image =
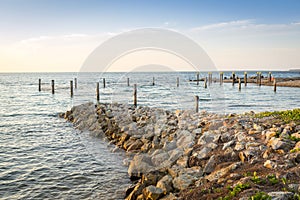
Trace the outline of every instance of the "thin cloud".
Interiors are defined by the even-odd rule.
[[[190,30],[195,31],[202,31],[216,29],[223,29],[237,27],[250,26],[248,25],[253,24],[253,20],[247,19],[249,20],[240,20],[224,22],[212,24],[207,25],[193,28]]]

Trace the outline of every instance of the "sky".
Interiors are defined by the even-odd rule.
[[[198,0],[193,1],[175,0],[113,0],[109,1],[95,0],[0,0],[0,72],[46,72],[79,71],[84,62],[94,49],[109,39],[124,32],[142,28],[152,27],[173,30],[188,37],[201,46],[211,59],[218,70],[287,70],[293,68],[300,68],[300,0]],[[121,71],[132,65],[154,64],[177,65],[177,69],[186,69],[184,65],[189,65],[181,61],[176,56],[141,50],[115,62],[114,70]],[[163,62],[170,59],[169,63]]]

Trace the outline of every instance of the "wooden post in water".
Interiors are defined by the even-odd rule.
[[[223,83],[223,72],[220,72],[220,85],[224,84]]]
[[[71,79],[70,84],[70,96],[73,97],[73,81]]]
[[[96,97],[98,103],[100,99],[99,86],[99,82],[97,82],[96,89]]]
[[[261,72],[259,72],[259,86],[261,86],[261,78],[262,80]]]
[[[207,88],[207,77],[205,77],[204,84],[204,88]]]
[[[268,77],[268,81],[271,82],[272,78],[272,74],[273,73],[269,72]]]
[[[241,78],[239,78],[238,83],[238,88],[240,92],[241,90]]]
[[[127,78],[127,86],[130,86],[130,80],[131,79]]]
[[[103,79],[103,88],[107,87],[106,86],[106,81],[104,77]]]
[[[153,81],[152,84],[154,87],[155,83],[155,77],[153,77]]]
[[[77,78],[74,78],[75,89],[77,89]]]
[[[274,77],[274,84],[273,82],[274,86],[274,92],[278,91],[277,90],[276,85],[277,87],[276,80]]]
[[[39,84],[38,89],[40,93],[41,90],[41,79],[39,79]]]
[[[259,72],[256,72],[257,75],[256,80],[256,84],[259,84]]]
[[[209,84],[213,83],[212,82],[212,73],[210,71],[208,74],[209,80]]]
[[[55,92],[54,85],[54,80],[51,80],[52,94],[56,93]]]
[[[197,78],[197,85],[199,85],[199,71],[196,76]]]
[[[199,96],[195,96],[195,110],[197,114],[199,110]]]
[[[177,77],[177,82],[176,80],[177,84],[177,87],[179,87],[179,77]]]
[[[232,72],[232,83],[233,87],[235,83],[235,74],[236,73]]]
[[[134,105],[136,108],[137,104],[137,84],[134,84],[133,95],[133,99]]]
[[[247,85],[247,72],[244,72],[244,83],[246,87]]]

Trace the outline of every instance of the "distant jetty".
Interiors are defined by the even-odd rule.
[[[291,69],[288,71],[293,72],[300,72],[300,69]]]

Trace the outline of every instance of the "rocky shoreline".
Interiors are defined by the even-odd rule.
[[[106,138],[112,143],[116,145],[115,151],[122,149],[128,153],[128,173],[134,184],[126,190],[125,200],[162,199],[166,200],[177,199],[285,199],[300,199],[300,125],[299,121],[287,121],[271,116],[257,118],[254,113],[222,115],[205,112],[196,113],[192,111],[169,111],[157,108],[141,107],[136,107],[120,104],[100,104],[86,103],[73,108],[60,116],[73,123],[78,130],[88,130],[96,136]]]

